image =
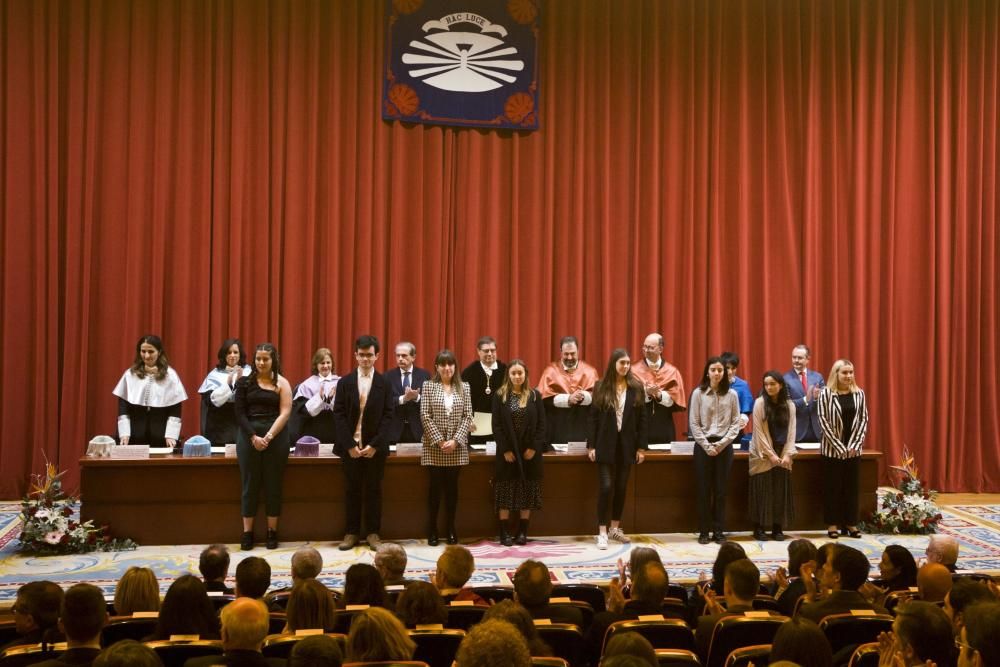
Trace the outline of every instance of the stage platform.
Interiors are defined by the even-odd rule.
[[[127,536],[144,545],[224,542],[233,538],[232,530],[239,525],[240,482],[237,460],[219,455],[203,458],[163,455],[141,460],[81,458],[82,517],[111,525],[117,535]],[[693,456],[651,452],[644,463],[633,468],[622,519],[625,530],[638,533],[694,533],[698,527]],[[344,528],[343,475],[337,457],[291,458],[285,472],[281,535],[293,541],[327,541],[341,538]],[[584,455],[545,454],[542,510],[532,515],[532,532],[542,535],[586,535],[596,531],[597,469]],[[424,537],[426,528],[427,473],[419,464],[419,458],[390,455],[385,469],[382,538],[409,539]],[[489,536],[495,533],[491,482],[495,457],[475,453],[460,475],[457,532],[463,536]],[[797,455],[792,476],[796,518],[790,530],[818,530],[823,527],[821,462],[817,451],[802,451]],[[751,531],[746,511],[748,500],[748,458],[745,452],[735,453],[727,502],[727,527],[736,531]],[[862,515],[874,510],[879,451],[865,451],[862,457],[859,502]],[[263,507],[257,522],[263,538]]]

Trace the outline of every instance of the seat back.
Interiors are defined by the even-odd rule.
[[[593,620],[595,612],[593,607],[589,603],[572,599],[568,602],[564,601],[550,601],[549,608],[570,608],[578,610],[582,618],[582,624],[580,628],[584,633],[588,630]]]
[[[102,630],[102,644],[105,648],[124,639],[130,639],[141,641],[154,632],[158,621],[158,617],[144,617],[126,616],[111,618]]]
[[[870,642],[858,646],[850,658],[849,667],[878,667],[880,661],[879,646],[878,642]]]
[[[781,624],[789,619],[785,616],[775,615],[763,617],[740,615],[722,617],[715,626],[710,643],[706,664],[710,667],[723,667],[730,653],[739,648],[763,644],[771,644],[774,636]]]
[[[426,662],[413,660],[407,661],[375,661],[353,662],[346,662],[342,663],[342,667],[429,667]]]
[[[274,658],[288,659],[293,648],[298,641],[309,635],[307,634],[290,634],[271,634],[266,637],[262,648],[262,652],[265,657]],[[339,633],[325,633],[329,636],[336,640],[338,644],[342,654],[346,651],[346,635]]]
[[[565,659],[558,657],[552,657],[532,656],[531,659],[532,663],[532,667],[569,667],[569,663]]]
[[[584,602],[590,605],[592,611],[591,616],[597,612],[601,612],[606,610],[604,592],[600,587],[594,584],[573,583],[571,584],[558,584],[554,586],[550,596],[554,598],[567,597],[574,601]]]
[[[265,596],[264,600],[269,609],[277,611],[278,610],[283,611],[287,609],[287,605],[291,594],[291,589],[286,588],[268,592]]]
[[[11,647],[0,654],[0,667],[23,667],[56,657],[68,648],[65,642],[46,645],[45,651],[42,644],[29,644]]]
[[[725,662],[725,667],[747,667],[750,665],[768,665],[772,645],[764,644],[739,648],[732,651],[727,658]]]
[[[410,630],[409,635],[416,644],[416,648],[413,658],[424,662],[431,667],[450,667],[455,658],[458,648],[466,634],[464,630],[450,629],[437,629],[433,630]]]
[[[271,612],[269,615],[269,634],[281,634],[284,630],[287,624],[287,614],[284,612]]]
[[[234,594],[222,594],[214,595],[210,594],[209,598],[216,612],[218,612],[225,606],[236,599]]]
[[[891,615],[895,616],[896,610],[899,606],[915,598],[915,594],[907,590],[901,590],[899,591],[894,591],[888,594],[885,599],[884,605],[886,609]]]
[[[339,609],[336,611],[333,631],[337,633],[347,634],[349,633],[351,624],[355,616],[362,611],[365,611],[362,609],[353,609],[349,610],[343,609]]]
[[[512,600],[514,595],[512,586],[476,586],[473,590],[478,595],[487,600],[494,602],[500,602],[507,599]]]
[[[535,623],[541,639],[551,648],[554,655],[567,661],[571,667],[582,667],[585,663],[585,648],[584,637],[581,629],[574,625],[560,623],[540,624]]]
[[[777,601],[773,596],[767,595],[756,595],[752,603],[753,610],[771,611],[781,614],[781,609]]]
[[[660,667],[701,667],[701,663],[697,656],[693,651],[680,649],[655,649],[658,665]]]
[[[221,656],[223,652],[222,642],[218,640],[164,640],[160,641],[145,642],[145,645],[153,649],[160,658],[165,667],[182,667],[188,659],[206,656]]]
[[[481,621],[488,607],[480,606],[459,606],[449,605],[447,608],[447,619],[445,624],[447,628],[458,629],[467,631],[474,625]]]
[[[879,633],[892,631],[893,617],[887,614],[857,615],[847,613],[830,615],[822,619],[819,625],[830,642],[834,654],[848,646],[854,646],[871,642],[877,641]]]
[[[679,649],[691,651],[695,651],[695,642],[693,632],[684,621],[677,619],[664,619],[660,620],[626,620],[616,622],[609,626],[606,632],[602,646],[602,653],[612,637],[619,633],[632,631],[638,633],[648,640],[655,649]]]
[[[690,592],[686,587],[680,584],[668,584],[667,597],[676,598],[681,600],[686,603],[690,597]]]

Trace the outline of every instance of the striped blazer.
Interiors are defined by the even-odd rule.
[[[841,407],[836,394],[828,387],[824,387],[817,400],[819,419],[822,431],[821,440],[821,455],[829,457],[843,459],[853,458],[861,455],[866,435],[869,418],[865,394],[861,389],[852,394],[855,408],[855,414],[852,424],[851,441],[845,446],[842,436],[844,428]]]
[[[420,412],[423,431],[421,465],[450,466],[469,464],[468,439],[472,423],[472,410],[469,383],[460,382],[461,392],[455,392],[453,406],[449,415],[445,407],[445,392],[441,383],[426,380],[421,391]],[[448,440],[455,440],[458,444],[454,451],[447,453],[441,451],[440,444]]]

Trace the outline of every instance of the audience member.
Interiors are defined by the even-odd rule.
[[[207,656],[189,659],[184,667],[210,667],[214,665],[223,665],[245,667],[281,667],[286,664],[286,660],[275,658],[265,658],[260,651],[269,630],[269,616],[267,608],[261,600],[244,596],[223,607],[221,614],[221,637],[224,652],[222,656]]]
[[[11,610],[14,620],[17,637],[0,648],[0,653],[13,646],[61,641],[62,635],[58,628],[60,610],[64,595],[63,590],[52,581],[34,581],[20,587],[17,593],[15,603]]]
[[[189,574],[180,577],[171,584],[163,600],[155,630],[149,640],[167,640],[173,635],[196,635],[203,639],[216,639],[220,638],[219,621],[202,580]]]
[[[959,544],[957,539],[951,536],[938,534],[931,535],[925,552],[927,563],[938,563],[943,565],[952,573],[956,572],[957,566],[957,560],[959,552]]]
[[[832,649],[828,639],[820,628],[813,621],[800,617],[795,617],[782,624],[773,638],[770,659],[772,665],[777,661],[783,660],[810,667],[831,667],[833,663]]]
[[[483,620],[500,620],[508,622],[518,630],[527,643],[531,657],[545,657],[552,656],[552,650],[541,638],[530,614],[522,605],[508,599],[492,605],[484,614]]]
[[[322,635],[311,635],[298,640],[292,649],[288,663],[288,667],[342,667],[343,656],[338,642],[330,636]]]
[[[661,556],[654,548],[637,546],[631,549],[627,567],[621,558],[618,559],[619,580],[621,595],[620,599],[616,597],[608,601],[619,607],[614,611],[621,611],[625,604],[625,600],[631,597],[631,584],[630,579],[647,562],[654,561],[662,564]]]
[[[640,660],[645,666],[658,667],[659,663],[653,646],[647,639],[637,632],[626,632],[617,634],[610,640],[604,650],[603,657],[604,664],[616,656],[632,656]]]
[[[459,647],[455,661],[455,667],[531,667],[531,657],[527,644],[521,634],[513,625],[505,621],[493,619],[481,622],[471,629]]]
[[[293,587],[289,597],[286,611],[287,615],[287,622],[284,632],[293,633],[299,630],[312,629],[321,629],[325,632],[333,632],[336,613],[332,594],[326,587],[314,578],[298,580]]]
[[[526,609],[534,619],[549,619],[554,622],[573,624],[583,629],[583,616],[579,609],[569,606],[551,605],[550,600],[553,587],[549,571],[546,565],[538,560],[528,559],[523,562],[518,567],[513,578],[514,592],[514,599]]]
[[[950,591],[945,597],[944,611],[952,624],[954,635],[958,637],[964,624],[963,617],[966,609],[976,603],[996,601],[988,586],[972,578],[960,577],[954,583]]]
[[[753,601],[759,590],[760,578],[759,569],[748,559],[744,558],[732,562],[727,566],[723,580],[723,585],[726,607],[722,607],[712,589],[706,590],[706,614],[698,619],[695,632],[697,651],[703,663],[707,661],[710,642],[715,626],[720,619],[729,615],[737,615],[753,609]]]
[[[620,611],[610,610],[598,613],[594,616],[587,634],[588,653],[594,665],[600,657],[606,632],[613,623],[624,620],[630,620],[649,615],[665,615],[662,604],[668,590],[669,578],[664,566],[658,561],[647,560],[642,566],[633,570],[633,584],[630,598]],[[613,590],[618,586],[617,578],[613,578],[610,585]]]
[[[160,593],[158,581],[152,569],[145,567],[137,567],[133,566],[128,568],[117,583],[114,596],[114,610],[116,615],[123,616],[130,616],[137,612],[157,612],[160,608]]]
[[[93,662],[93,667],[163,667],[163,662],[153,649],[141,643],[131,639],[125,639],[117,642],[102,651]]]
[[[291,573],[293,584],[303,580],[314,579],[322,572],[323,560],[319,551],[312,547],[304,546],[297,549],[294,553],[291,560]]]
[[[920,599],[926,602],[935,603],[943,603],[945,597],[952,587],[952,576],[947,567],[939,563],[927,563],[920,568],[917,575],[917,586]]]
[[[704,587],[710,588],[718,597],[724,594],[724,576],[729,564],[738,560],[747,558],[746,552],[739,543],[731,541],[724,541],[720,546],[712,568],[712,578],[704,584],[700,583],[697,592],[704,593]]]
[[[348,662],[369,662],[411,660],[416,646],[399,619],[386,609],[374,606],[361,612],[354,618],[347,640],[346,658]]]
[[[392,604],[386,593],[383,581],[376,568],[368,563],[355,563],[348,568],[345,574],[344,596],[343,601],[345,605],[367,605],[374,607],[392,608]]]
[[[437,566],[434,576],[434,584],[446,601],[471,601],[477,605],[486,605],[487,601],[465,585],[471,577],[475,569],[474,559],[470,551],[462,545],[452,545],[445,548],[437,561]]]
[[[260,557],[252,556],[244,559],[237,566],[235,574],[236,583],[235,592],[238,597],[246,597],[260,599],[265,595],[271,583],[271,568],[267,561]]]
[[[787,571],[779,567],[775,575],[777,585],[774,594],[781,612],[787,616],[794,615],[795,606],[800,597],[806,593],[806,586],[802,574],[802,565],[809,563],[814,569],[817,558],[817,547],[808,539],[795,539],[790,542],[787,549],[789,558]]]
[[[864,609],[874,610],[878,613],[887,613],[884,608],[868,602],[858,590],[866,582],[870,568],[869,562],[863,553],[852,547],[837,545],[826,559],[820,574],[820,586],[832,591],[824,600],[803,604],[799,611],[800,615],[817,623],[826,616],[838,613],[848,613],[853,610]]]
[[[964,613],[964,625],[957,643],[960,648],[959,667],[992,667],[1000,664],[1000,603],[989,602],[972,605]]]
[[[879,566],[881,582],[880,587],[888,592],[901,591],[906,591],[917,584],[917,566],[914,558],[910,551],[901,545],[892,544],[885,548]]]
[[[227,546],[223,544],[212,544],[201,552],[199,560],[199,569],[208,592],[214,592],[226,594],[232,594],[233,590],[225,585],[230,563],[230,556]]]
[[[932,661],[939,667],[953,664],[954,643],[951,624],[944,612],[937,605],[923,601],[912,601],[902,605],[897,611],[892,633],[882,633],[879,637],[881,664],[923,665],[928,661]]]
[[[396,602],[396,612],[406,627],[412,629],[419,625],[444,625],[447,620],[447,611],[441,596],[432,584],[422,581],[413,581],[408,584]]]
[[[40,667],[90,666],[102,650],[100,644],[102,630],[107,622],[106,605],[102,591],[91,584],[76,584],[66,591],[61,604],[59,624],[67,638],[67,650],[55,658],[37,663]]]
[[[382,542],[375,553],[374,564],[386,586],[401,585],[408,583],[404,576],[407,563],[407,555],[405,550],[401,545],[390,542]]]

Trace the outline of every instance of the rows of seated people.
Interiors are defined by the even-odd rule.
[[[911,553],[899,546],[887,547],[879,565],[880,578],[869,581],[870,564],[864,553],[843,544],[829,543],[817,548],[808,539],[790,542],[788,566],[765,580],[738,542],[721,544],[711,575],[691,588],[672,584],[656,549],[636,546],[606,588],[583,584],[554,585],[546,564],[529,558],[516,569],[512,587],[469,587],[476,566],[471,551],[461,546],[447,546],[430,581],[406,578],[407,553],[398,544],[382,543],[373,564],[355,563],[346,570],[343,591],[331,590],[317,579],[323,571],[322,554],[309,546],[296,551],[291,562],[292,587],[272,591],[270,564],[258,557],[244,558],[235,569],[235,589],[228,588],[229,554],[224,545],[211,545],[200,556],[201,578],[188,573],[172,582],[161,602],[157,577],[149,568],[131,567],[117,584],[113,601],[91,584],[77,584],[64,591],[53,582],[35,581],[20,588],[13,611],[15,636],[3,649],[0,666],[29,665],[322,665],[385,662],[465,667],[502,665],[591,666],[688,664],[724,667],[752,664],[845,665],[1000,665],[1000,599],[990,577],[953,574],[957,545],[943,538],[928,545],[927,563],[918,569]]]

